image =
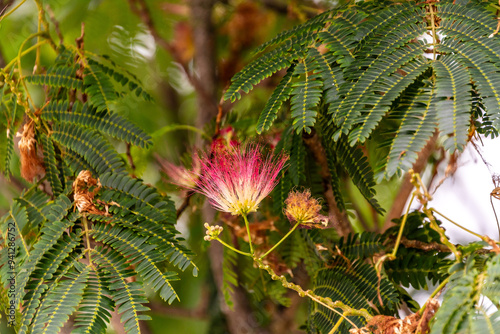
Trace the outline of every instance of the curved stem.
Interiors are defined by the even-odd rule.
[[[496,221],[499,234],[499,242],[500,240],[500,225],[495,208],[492,200],[493,197],[490,193],[490,201],[495,217]],[[499,23],[500,25],[500,20]]]
[[[39,42],[23,51],[20,56],[22,57],[34,50],[36,49],[40,46],[49,42],[46,40],[42,40],[44,41]],[[11,67],[16,63],[18,58],[16,57],[7,64],[3,69],[5,72],[9,72],[7,70]]]
[[[296,223],[290,231],[279,241],[270,249],[263,255],[259,258],[261,259],[268,255],[271,252],[285,240],[298,226],[301,223]]]
[[[26,0],[22,0],[22,1],[8,12],[1,16],[0,17],[0,22],[15,11],[22,5],[26,2]]]
[[[432,212],[439,214],[441,216],[456,226],[473,235],[483,240],[484,238],[483,236],[468,229],[455,222],[438,211],[433,208],[428,209]]]
[[[250,231],[249,224],[246,214],[242,214],[245,224],[248,236],[249,241],[250,251],[251,256],[253,256],[254,255],[254,251],[251,239],[251,235]]]
[[[420,309],[417,313],[421,314],[423,313],[427,305],[428,300],[434,298],[444,287],[448,282],[450,278],[450,276],[449,276],[444,280],[439,284],[439,285],[433,292],[428,299]]]
[[[239,250],[231,246],[219,238],[218,237],[214,239],[218,241],[221,243],[221,244],[237,253],[247,256],[251,257],[252,255],[252,254],[245,252]]]

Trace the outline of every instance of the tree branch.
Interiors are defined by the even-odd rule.
[[[316,132],[313,128],[311,134],[303,133],[303,140],[313,154],[316,161],[320,167],[319,173],[322,179],[324,188],[324,194],[329,212],[329,226],[335,228],[340,237],[346,236],[353,231],[348,219],[346,212],[339,209],[337,203],[331,184],[331,175],[329,169],[325,151],[320,139]]]
[[[217,109],[217,105],[210,91],[206,89],[207,82],[203,80],[204,76],[199,73],[198,77],[192,75],[189,69],[173,46],[165,39],[160,35],[152,19],[151,14],[144,0],[129,0],[129,4],[132,12],[135,13],[148,28],[156,43],[170,54],[173,58],[183,69],[188,79],[198,94],[204,102],[205,108],[212,108]],[[204,50],[200,52],[207,52],[210,50]],[[211,69],[216,73],[215,72],[215,68]],[[196,46],[196,38],[195,40],[195,48]],[[210,14],[211,16],[211,9]]]

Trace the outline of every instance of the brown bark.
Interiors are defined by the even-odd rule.
[[[203,83],[203,90],[198,92],[198,116],[196,124],[200,128],[217,116],[218,111],[216,94],[217,95],[216,61],[215,42],[215,36],[212,18],[212,13],[215,0],[191,0],[191,22],[193,30],[194,47],[195,49],[194,59],[196,78],[199,82]]]
[[[323,182],[325,199],[328,206],[329,216],[329,227],[334,227],[340,237],[346,236],[353,231],[348,219],[346,212],[339,209],[337,203],[331,184],[331,175],[328,166],[325,150],[317,133],[313,128],[312,133],[308,134],[304,132],[303,137],[304,142],[311,151],[316,161],[320,167],[319,173]]]
[[[234,305],[232,310],[226,303],[222,292],[223,280],[223,270],[222,266],[223,252],[223,246],[216,242],[212,242],[209,249],[208,253],[210,260],[211,269],[214,280],[217,287],[219,303],[221,310],[226,317],[227,325],[229,332],[233,334],[268,334],[268,330],[262,329],[249,305],[249,301],[242,288],[236,287],[232,295],[232,300]],[[215,214],[214,209],[208,206],[208,202],[203,209],[203,216],[206,221],[213,221]]]

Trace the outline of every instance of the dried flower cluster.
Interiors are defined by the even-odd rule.
[[[218,150],[214,151],[212,157],[205,155],[200,158],[201,169],[199,177],[196,181],[196,186],[193,190],[205,195],[213,206],[218,210],[236,215],[245,215],[250,212],[257,211],[259,204],[272,190],[278,182],[280,172],[288,158],[285,154],[263,156],[259,145],[249,145],[245,147],[231,147],[224,151]]]
[[[21,170],[21,174],[23,178],[32,183],[34,178],[43,176],[45,174],[45,170],[43,165],[42,160],[37,153],[37,143],[35,139],[35,135],[34,122],[30,120],[24,125],[20,140],[18,144],[20,152]]]
[[[106,212],[98,209],[94,203],[94,196],[99,190],[101,186],[100,181],[92,177],[91,171],[83,170],[82,169],[73,183],[74,198],[74,202],[77,208],[80,213],[86,212],[96,214],[106,214]]]
[[[289,196],[285,201],[285,214],[289,221],[293,223],[298,223],[305,227],[327,227],[328,218],[325,216],[320,214],[321,206],[317,200],[311,197],[311,194],[309,190],[302,191],[304,192],[294,191],[290,192]]]

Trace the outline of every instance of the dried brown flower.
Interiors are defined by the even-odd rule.
[[[80,213],[86,212],[95,214],[106,215],[108,212],[100,210],[94,205],[94,196],[99,190],[101,186],[100,182],[97,179],[93,178],[91,172],[86,170],[81,170],[77,177],[73,183],[74,197],[74,202],[77,208]]]
[[[21,176],[29,182],[33,182],[34,178],[43,176],[45,173],[45,171],[41,157],[38,156],[37,151],[37,143],[35,137],[34,122],[30,120],[24,125],[18,146],[20,151],[21,171]]]

